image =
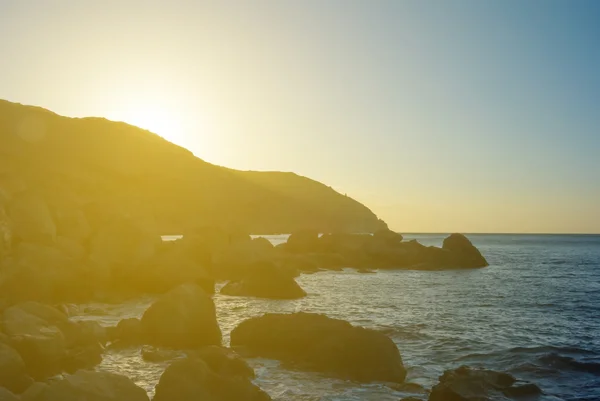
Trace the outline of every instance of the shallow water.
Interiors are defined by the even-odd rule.
[[[549,399],[580,400],[600,400],[600,236],[522,235],[469,235],[472,241],[490,262],[490,268],[456,271],[380,271],[375,274],[361,274],[349,269],[342,272],[324,272],[301,276],[298,281],[308,294],[307,298],[291,301],[280,301],[215,295],[219,321],[227,343],[231,329],[242,320],[268,312],[316,312],[386,332],[398,345],[408,372],[407,380],[430,388],[444,370],[465,364],[512,372],[518,378],[533,381],[543,389]],[[327,378],[319,374],[291,371],[280,367],[277,361],[251,359],[257,374],[256,382],[276,400],[396,400],[412,394],[395,391],[381,384],[366,385]],[[110,351],[98,369],[125,374],[151,393],[165,365],[145,362],[141,359],[139,348],[125,351]],[[83,319],[96,319],[107,325],[126,317],[140,317],[153,298],[144,298],[124,305],[89,304]],[[406,235],[428,245],[440,245],[444,235]],[[275,243],[285,241],[285,236],[268,237]]]

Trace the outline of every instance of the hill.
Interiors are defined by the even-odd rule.
[[[238,171],[210,164],[194,156],[190,151],[169,142],[156,134],[124,123],[98,118],[67,118],[44,109],[0,100],[0,201],[23,191],[34,192],[42,197],[54,213],[61,210],[82,210],[93,227],[94,220],[103,220],[110,213],[153,216],[153,222],[163,234],[177,234],[196,227],[219,227],[255,233],[284,233],[306,228],[322,231],[373,232],[385,226],[366,206],[318,182],[292,173],[272,172]]]

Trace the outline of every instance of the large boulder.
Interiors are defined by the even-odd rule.
[[[194,401],[198,400],[209,401],[270,401],[270,397],[247,378],[235,375],[231,376],[214,372],[203,359],[193,358],[186,358],[172,363],[163,373],[155,389],[155,396],[152,401]]]
[[[202,359],[209,367],[214,372],[223,376],[240,376],[244,378],[253,379],[255,375],[254,371],[241,356],[231,349],[214,345],[210,346],[204,347],[188,352],[191,357]]]
[[[189,282],[198,284],[208,293],[214,293],[214,281],[208,269],[197,262],[188,253],[182,240],[174,241],[164,242],[157,253],[145,266],[142,273],[144,280],[138,280],[130,284],[136,287],[140,292],[163,293],[178,286]]]
[[[330,318],[324,315],[308,313],[295,313],[291,314],[268,314],[244,321],[231,332],[231,345],[244,347],[253,354],[268,358],[272,358],[293,363],[298,367],[308,370],[323,372],[347,379],[365,382],[376,381],[403,382],[406,372],[398,349],[391,339],[380,332],[353,326],[346,321]]]
[[[279,253],[267,239],[258,237],[252,240],[235,242],[228,246],[213,254],[212,262],[213,266],[213,272],[216,277],[221,279],[238,280],[250,275],[253,267],[259,263],[272,261],[277,257]]]
[[[221,345],[221,332],[217,322],[214,301],[196,284],[185,284],[174,289],[164,295],[146,310],[141,320],[142,327],[145,335],[150,344],[180,349],[185,348],[193,348],[208,345]]]
[[[276,299],[297,299],[306,296],[306,293],[290,275],[288,271],[271,263],[266,262],[255,265],[252,270],[244,279],[237,281],[232,281],[227,284],[221,289],[220,293],[225,295],[240,296],[246,296]]]
[[[91,324],[78,323],[70,321],[62,312],[55,308],[34,302],[25,302],[7,308],[2,314],[2,328],[8,339],[8,343],[19,353],[25,364],[28,374],[35,379],[43,379],[64,371],[74,371],[81,368],[92,367],[101,362],[102,347],[100,343],[98,328]]]
[[[138,280],[142,272],[139,267],[154,257],[161,243],[161,237],[155,232],[149,231],[145,225],[133,219],[123,216],[113,218],[100,227],[92,236],[90,240],[90,258],[99,268],[110,269],[116,267],[115,271],[120,272],[124,277],[119,278],[127,280]]]
[[[9,210],[10,217],[12,221],[15,236],[24,241],[36,243],[43,243],[52,244],[56,237],[57,229],[51,213],[44,199],[30,191],[26,191],[18,194],[12,200]]]
[[[319,233],[314,230],[301,230],[291,234],[286,244],[285,249],[290,252],[296,253],[319,252]]]
[[[2,313],[2,326],[4,333],[8,336],[10,343],[19,353],[23,359],[30,375],[37,379],[42,379],[62,371],[62,363],[67,354],[67,348],[65,336],[58,326],[68,323],[68,319],[56,309],[32,302],[9,307]]]
[[[468,268],[479,268],[488,266],[488,262],[482,255],[478,249],[463,235],[455,233],[444,239],[442,248],[450,252],[450,263],[457,267]]]
[[[456,369],[447,371],[440,377],[439,382],[431,391],[428,401],[506,401],[514,399],[519,399],[524,396],[529,400],[535,399],[543,393],[535,384],[519,382],[511,374],[482,369],[474,369],[466,366],[462,366]]]
[[[389,244],[396,244],[400,243],[403,239],[403,236],[400,234],[392,231],[388,229],[383,229],[378,231],[373,234],[373,238],[377,241],[380,241],[385,242]]]
[[[36,393],[28,396],[28,401],[142,401],[149,401],[146,391],[135,385],[128,377],[106,372],[99,372],[80,370],[72,375],[67,375],[64,379],[51,382],[48,386],[41,386],[37,389]]]
[[[129,346],[142,344],[144,341],[144,335],[142,325],[140,319],[134,318],[128,318],[120,320],[115,327],[111,327],[107,329],[107,338],[113,345],[122,346]]]
[[[15,393],[21,393],[34,382],[28,375],[25,364],[18,352],[8,345],[0,342],[0,387],[3,387]]]

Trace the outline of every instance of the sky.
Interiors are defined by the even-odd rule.
[[[141,126],[187,148],[206,161],[238,169],[290,171],[316,179],[366,204],[394,230],[409,232],[600,233],[600,2],[593,0],[470,0],[399,0],[395,1],[321,0],[157,1],[149,0],[0,0],[0,99],[41,106],[66,116],[100,116]]]

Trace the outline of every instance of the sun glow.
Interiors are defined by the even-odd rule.
[[[150,131],[161,136],[169,141],[182,146],[186,146],[185,127],[182,116],[175,112],[164,107],[136,107],[135,109],[125,112],[122,120],[128,123]]]

